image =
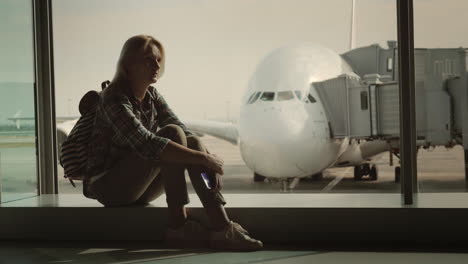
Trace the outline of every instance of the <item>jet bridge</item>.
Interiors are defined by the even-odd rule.
[[[387,65],[383,71],[381,63],[376,65],[374,74],[370,73],[372,69],[360,70],[366,73],[362,76],[342,75],[332,79],[313,83],[311,89],[315,88],[323,105],[331,127],[333,137],[337,138],[376,139],[390,140],[399,138],[399,90],[398,83],[393,80],[398,80],[398,65],[396,53],[383,50],[384,56],[393,56],[389,59],[384,57],[382,61],[393,62],[393,66]],[[455,144],[462,144],[463,134],[468,135],[468,87],[466,65],[466,54],[464,49],[416,49],[415,54],[415,85],[416,107],[416,130],[418,143],[426,146],[435,145],[451,146]],[[381,75],[378,73],[386,73],[387,69],[393,71],[388,75]],[[355,61],[352,65],[364,65],[361,60],[359,63]],[[354,57],[348,55],[348,61]],[[468,149],[468,145],[465,141],[465,149]],[[371,46],[370,49],[375,50],[375,46]]]

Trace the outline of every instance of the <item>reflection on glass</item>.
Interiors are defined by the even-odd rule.
[[[416,131],[418,151],[417,155],[417,175],[419,192],[467,192],[465,159],[468,147],[468,139],[464,137],[466,133],[467,116],[466,112],[468,87],[466,59],[466,47],[468,47],[468,37],[460,31],[465,31],[468,26],[468,21],[458,19],[466,16],[465,11],[468,7],[468,2],[451,0],[440,2],[434,1],[414,0],[414,22],[415,54],[414,58],[416,105]]]
[[[0,16],[5,23],[0,23],[0,33],[2,40],[2,48],[0,52],[0,159],[1,196],[2,203],[36,195],[37,189],[36,150],[35,144],[34,77],[32,29],[32,14],[31,1],[25,0],[17,1],[0,1]]]

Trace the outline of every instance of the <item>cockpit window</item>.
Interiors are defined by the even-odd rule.
[[[252,104],[256,101],[257,101],[257,100],[260,96],[262,92],[257,92],[254,97],[253,97],[251,102],[249,103]]]
[[[273,101],[274,99],[275,93],[273,92],[264,92],[260,98],[261,101]]]
[[[300,90],[295,90],[294,92],[297,98],[300,100],[302,99],[302,91]]]
[[[316,99],[310,94],[308,94],[308,97],[307,97],[309,101],[309,102],[314,103],[316,102]]]
[[[292,91],[280,91],[282,92],[278,92],[277,96],[277,100],[279,101],[283,101],[290,100],[294,99],[294,96]]]
[[[248,97],[247,103],[248,105],[256,93],[255,91],[254,94],[253,92],[249,98]]]
[[[256,92],[252,94],[247,102],[247,104],[251,104],[255,102],[259,97],[261,93],[262,92]]]

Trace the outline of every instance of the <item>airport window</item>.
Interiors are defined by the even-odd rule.
[[[262,92],[256,92],[254,96],[253,96],[249,102],[249,104],[251,104],[255,103],[260,96]]]
[[[279,101],[283,101],[290,100],[294,99],[294,96],[292,91],[281,91],[283,92],[278,92],[277,96],[277,100]]]
[[[302,98],[302,91],[300,90],[295,90],[294,93],[299,100],[303,99]]]
[[[307,99],[308,97],[308,102],[313,103],[317,102],[316,101],[316,99],[310,94],[308,94]]]
[[[141,33],[152,35],[162,42],[166,49],[166,69],[163,77],[154,84],[180,119],[225,122],[231,119],[236,126],[242,123],[240,118],[256,118],[255,113],[249,114],[248,110],[259,110],[248,105],[263,101],[261,113],[274,114],[275,101],[290,100],[295,97],[305,102],[314,103],[320,98],[304,89],[304,82],[319,82],[345,74],[358,72],[350,66],[363,62],[360,68],[367,69],[374,63],[351,56],[360,49],[375,49],[374,43],[384,47],[387,40],[396,40],[395,4],[394,0],[365,2],[356,1],[359,18],[365,19],[357,30],[362,37],[355,46],[350,45],[349,23],[350,5],[342,5],[343,0],[332,0],[320,3],[321,8],[317,10],[318,1],[305,1],[293,0],[288,6],[288,16],[295,19],[278,20],[278,14],[284,14],[284,7],[272,5],[270,0],[232,0],[210,1],[183,1],[175,0],[145,1],[129,8],[127,1],[53,0],[53,20],[56,106],[57,126],[63,125],[65,120],[79,117],[78,104],[82,96],[89,90],[100,90],[101,81],[112,79],[122,45],[131,36]],[[229,141],[204,133],[202,140],[210,151],[225,158],[225,193],[252,193],[279,192],[284,186],[274,182],[279,177],[271,172],[283,171],[304,176],[303,170],[316,173],[315,163],[307,160],[297,162],[298,166],[286,167],[279,162],[270,162],[266,165],[254,165],[240,146],[231,144],[234,140]],[[370,181],[370,168],[364,164],[356,165],[358,174],[354,173],[354,167],[321,167],[320,171],[325,177],[310,181],[300,181],[299,188],[291,191],[314,193],[323,192],[337,193],[344,192],[385,192],[400,193],[400,185],[396,183],[387,185],[393,174],[393,166],[379,165],[383,181]],[[80,181],[75,189],[63,176],[63,170],[59,165],[59,193],[81,193]],[[256,122],[244,122],[254,125],[254,132],[271,133],[271,128],[255,126]],[[322,129],[334,132],[336,142],[341,140],[339,127]],[[326,118],[327,111],[315,103],[313,109],[317,108],[317,115]],[[385,40],[371,28],[376,22],[385,34]],[[328,136],[310,145],[326,142],[325,149],[332,151]],[[299,125],[303,122],[313,120],[303,116],[305,112],[290,115],[304,118],[294,123]],[[134,25],[120,17],[138,18],[137,31]],[[388,155],[381,155],[376,162],[386,164]],[[319,164],[331,164],[340,157],[331,155],[331,159]],[[273,87],[286,87],[291,91],[274,92]],[[356,60],[349,64],[342,58],[347,55]],[[229,14],[242,13],[246,16],[241,20]],[[336,94],[331,94],[332,103],[340,102]],[[294,150],[286,150],[277,155],[290,155]],[[288,45],[288,43],[311,43],[311,45]],[[95,38],[106,31],[106,39]],[[278,63],[285,58],[291,66]],[[266,152],[275,156],[276,147]],[[352,105],[361,108],[358,99]],[[255,151],[265,154],[265,147]],[[334,23],[321,24],[325,19]],[[393,12],[374,12],[389,9]],[[115,16],[121,12],[125,12],[125,16]],[[264,6],[272,6],[265,12]],[[308,175],[307,178],[313,178],[318,175]],[[335,124],[333,119],[325,122]],[[70,28],[75,33],[70,36]],[[261,167],[262,171],[253,170]],[[104,20],[110,23],[99,23]]]
[[[61,117],[72,118],[77,117],[77,103],[84,92],[90,89],[94,89],[99,90],[99,83],[106,79],[111,79],[114,72],[115,61],[121,47],[122,42],[134,31],[126,29],[123,25],[118,25],[123,29],[112,33],[119,34],[117,37],[110,34],[108,37],[112,40],[106,39],[101,41],[95,37],[96,33],[108,32],[112,32],[111,28],[101,23],[96,23],[96,21],[101,21],[106,14],[108,20],[115,16],[115,10],[109,10],[109,6],[102,4],[102,2],[91,1],[87,2],[83,1],[65,1],[55,1],[54,10],[55,19],[54,28],[55,33],[54,38],[56,56],[55,59],[56,77],[57,105],[57,116]],[[350,167],[350,166],[342,168],[336,167],[328,167],[321,171],[324,174],[306,176],[314,180],[302,181],[299,183],[301,185],[299,189],[292,189],[291,185],[284,185],[274,184],[268,185],[270,180],[265,180],[264,176],[253,172],[247,165],[243,163],[238,147],[224,141],[207,135],[202,139],[208,147],[212,153],[221,153],[222,156],[227,157],[225,160],[225,180],[226,178],[224,193],[238,193],[261,192],[271,193],[280,191],[280,188],[289,187],[288,192],[293,193],[306,193],[310,192],[323,193],[327,192],[334,193],[338,193],[343,192],[348,193],[352,192],[357,193],[380,193],[384,192],[389,193],[394,193],[392,197],[398,197],[401,190],[400,185],[397,181],[396,174],[394,179],[393,169],[398,170],[398,160],[394,159],[400,155],[382,155],[375,157],[366,157],[362,164]],[[437,106],[434,110],[439,110],[440,116],[431,115],[431,119],[424,118],[415,122],[432,122],[431,125],[441,125],[435,120],[440,119],[447,122],[442,122],[442,129],[437,130],[437,144],[433,142],[435,149],[426,150],[422,148],[419,150],[418,165],[418,186],[420,192],[466,192],[464,165],[464,160],[465,150],[461,144],[460,140],[460,129],[457,122],[464,121],[459,119],[459,110],[465,108],[458,105],[450,105],[450,101],[457,102],[457,98],[448,93],[457,91],[460,83],[466,85],[466,69],[461,68],[455,69],[453,65],[461,66],[452,62],[456,58],[460,59],[459,55],[452,54],[452,47],[440,52],[447,52],[441,56],[444,60],[444,65],[440,65],[440,61],[436,63],[441,70],[440,75],[435,75],[429,80],[438,79],[435,83],[430,84],[439,85],[439,81],[443,80],[447,84],[444,87],[445,95],[440,97],[434,96],[426,100],[436,100],[430,102],[438,104],[429,104],[430,107]],[[199,77],[202,79],[185,78],[184,74],[189,74],[184,69],[187,65],[182,64],[181,68],[176,68],[175,73],[167,70],[164,82],[159,82],[157,87],[164,93],[174,110],[183,116],[188,113],[192,114],[196,113],[201,116],[207,115],[209,117],[224,117],[229,116],[229,104],[226,104],[230,98],[222,98],[231,90],[219,90],[223,89],[231,89],[238,86],[234,83],[230,83],[233,71],[228,70],[226,75],[222,76],[218,76],[220,80],[216,80],[217,76],[210,75],[207,79],[203,79],[201,72],[197,72],[190,77],[194,78]],[[171,67],[178,64],[174,62],[186,62],[188,56],[193,53],[193,47],[190,47],[191,50],[184,50],[184,45],[174,45],[178,42],[173,39],[169,40],[173,36],[174,28],[170,27],[164,35],[165,25],[173,23],[155,23],[163,26],[154,32],[150,32],[154,28],[154,15],[150,16],[142,16],[141,12],[147,10],[151,14],[160,9],[156,8],[147,8],[133,12],[141,17],[151,17],[151,22],[149,26],[140,29],[156,36],[160,33],[161,39],[165,39],[165,43],[171,43],[166,46],[175,46],[176,52],[168,48],[168,58],[172,56],[173,61]],[[362,18],[375,23],[382,23],[378,28],[383,32],[387,32],[386,39],[389,35],[394,39],[395,36],[391,36],[392,31],[384,27],[395,27],[394,23],[388,23],[389,19],[378,19],[378,16],[388,16],[387,13],[396,13],[386,11],[382,13],[375,12],[375,10],[382,10],[379,5],[384,1],[372,1],[372,5],[367,11],[362,9],[363,13]],[[31,158],[34,154],[30,156],[28,155],[37,150],[32,147],[35,144],[30,142],[31,135],[26,135],[28,142],[9,142],[11,137],[6,138],[4,134],[5,130],[0,130],[1,135],[0,148],[1,153],[0,160],[0,168],[4,169],[5,162],[11,162],[12,160],[5,159],[4,152],[4,148],[13,147],[15,148],[20,146],[28,149],[26,154]],[[448,38],[435,38],[431,40],[428,36],[424,36],[422,31],[419,41],[416,37],[416,42],[422,46],[426,45],[431,49],[435,47],[448,46],[455,41],[457,41],[457,45],[468,46],[462,36],[458,34],[452,35],[452,39]],[[211,80],[214,84],[212,89],[207,91],[202,91],[198,89],[192,89],[196,92],[190,94],[187,90],[180,90],[171,94],[172,90],[178,87],[192,87],[193,83],[209,83]],[[309,143],[316,145],[321,142],[330,143],[326,140],[340,142],[339,136],[342,131],[335,124],[331,124],[330,120],[325,120],[330,126],[328,129],[331,137],[338,137],[333,139],[325,137],[324,140]],[[416,25],[415,29],[416,35],[421,28],[428,27],[436,29],[446,29],[447,25],[440,23],[442,21],[437,21],[430,25],[431,20],[427,21],[423,20],[419,21],[415,19]],[[336,38],[338,34],[330,29],[334,36],[328,36],[329,40],[327,45],[330,46],[330,50],[339,52],[339,55],[343,54],[354,49],[352,46],[348,48],[343,44],[340,50],[340,46],[333,46],[333,43],[337,43]],[[69,185],[68,182],[63,180],[63,170],[60,180],[60,193],[81,193],[81,188],[74,188]],[[426,7],[427,1],[416,1],[416,6],[415,10],[426,15],[419,17],[434,17],[434,13],[433,9],[426,9],[420,7]],[[232,69],[233,63],[237,56],[231,56],[228,53],[227,57],[222,57],[220,61],[227,61],[226,65],[221,65],[211,62],[207,64],[214,64],[218,69]],[[313,34],[296,34],[285,37],[291,27],[289,26],[282,32],[280,40],[274,43],[275,47],[283,43],[285,39],[292,41],[295,35],[299,35],[305,38]],[[459,10],[465,10],[457,5],[458,6],[441,5],[443,8],[434,8],[439,13],[450,13]],[[328,94],[338,110],[343,109],[339,107],[343,105],[339,97],[339,93],[333,93],[333,91]],[[35,191],[37,187],[37,183],[34,177],[25,181],[21,180],[21,185],[26,183],[28,189],[27,192],[31,191],[31,189]],[[236,54],[244,61],[251,53],[268,54],[269,50],[255,51],[243,53],[233,48],[232,50],[242,54]],[[384,83],[380,85],[382,92],[390,91],[395,93],[395,83]],[[446,133],[453,133],[456,137],[449,143],[457,145],[441,145],[442,140],[446,135]],[[416,75],[416,90],[417,94],[421,91],[423,83],[429,82],[423,78],[418,80],[420,76]],[[271,81],[277,76],[273,75],[264,82],[259,82],[255,85],[263,85],[266,90],[269,87],[277,87],[272,85]],[[281,159],[274,162],[267,158],[269,166],[274,167],[275,171],[286,167],[280,164]],[[381,194],[368,196],[362,195],[357,195],[362,199],[376,200],[382,198],[383,200],[387,199],[387,196],[382,197]],[[306,156],[305,163],[299,164],[302,170],[310,164],[310,156],[300,152],[298,156]],[[96,11],[97,17],[82,17],[91,13],[86,9],[90,3],[94,3],[91,8]],[[264,104],[265,114],[270,115],[276,111],[269,111],[275,108],[274,104]],[[454,30],[455,34],[461,32],[467,26],[452,20],[449,26],[456,25],[460,26],[459,30]],[[276,149],[272,148],[266,150],[262,147],[268,147],[268,144],[261,147],[262,158],[264,158]],[[432,109],[426,108],[422,105],[417,105],[416,110],[419,114],[424,113],[424,111],[431,112]],[[263,57],[259,55],[253,58],[248,65],[258,65]],[[415,61],[415,72],[427,69],[418,63],[418,58]],[[254,66],[250,68],[246,66],[245,75],[251,76],[254,71]],[[190,36],[190,31],[186,31],[183,35],[188,38],[192,37],[196,39],[203,39],[197,34],[194,36]],[[216,72],[211,70],[208,65],[200,65],[200,71]],[[11,178],[2,185],[3,193],[14,184],[9,187],[5,184],[12,184]],[[338,160],[344,156],[339,157],[331,155],[339,164],[348,164],[346,160]],[[333,7],[326,12],[329,16],[333,15],[335,10],[338,14],[340,10]],[[178,97],[184,97],[185,93],[189,93],[188,100],[182,102],[178,102]],[[418,51],[415,55],[430,60],[435,58],[424,57],[428,55]],[[12,99],[14,93],[0,90],[0,92],[6,92],[9,96],[0,96],[0,100],[5,97]],[[4,76],[4,71],[0,71],[0,82],[4,82],[9,79]],[[314,26],[313,23],[304,23],[308,27],[304,29],[304,33],[311,32],[309,27]],[[376,39],[376,42],[367,43],[364,41],[358,44],[358,47],[373,43],[381,42],[381,39]],[[383,150],[378,154],[388,154],[388,145],[383,145]],[[325,102],[324,96],[320,95],[321,103],[309,109],[315,108],[321,105]],[[185,15],[192,13],[188,12],[179,12],[179,6],[173,14],[168,14],[171,15],[182,13]],[[334,112],[322,112],[316,112],[330,119],[329,114]],[[388,131],[396,131],[394,123],[392,127],[382,127]],[[83,12],[76,16],[70,16],[76,12],[80,12],[80,8],[76,8],[81,6],[81,9],[89,12]],[[206,100],[210,96],[206,96],[216,94],[216,98],[221,100]],[[292,156],[293,151],[281,149],[281,153],[285,153]],[[398,105],[398,100],[396,96],[394,101],[390,102],[390,106]],[[75,29],[76,35],[72,36],[68,33],[70,28]],[[265,35],[263,34],[255,40],[259,42],[264,41]],[[225,55],[225,50],[224,46],[220,53],[213,56],[213,57]],[[358,108],[361,106],[356,101],[348,105]],[[22,173],[27,176],[36,176],[33,171],[32,173],[16,172],[20,174]],[[434,200],[445,199],[444,194],[436,196]],[[275,38],[265,40],[264,44],[271,44]],[[358,142],[358,148],[365,147],[364,141]],[[26,167],[24,160],[21,160],[18,167]],[[24,152],[17,152],[15,157],[23,157]],[[413,210],[413,208],[405,208],[413,211],[418,216],[420,210]],[[256,131],[263,128],[259,125],[254,123]],[[412,234],[421,234],[425,232],[420,232],[416,228]],[[33,162],[27,164],[28,169],[35,166]],[[289,196],[289,197],[298,197],[295,195],[283,194],[281,197]],[[244,78],[240,83],[247,84],[248,78]],[[361,34],[369,34],[370,30],[363,30]],[[215,45],[214,47],[210,47],[209,50],[213,50],[222,45]],[[242,30],[233,30],[227,33],[237,32],[243,33]],[[72,86],[73,80],[76,80],[80,84]],[[388,1],[389,5],[391,8],[394,4],[394,1]],[[242,67],[239,67],[239,76],[242,76]],[[6,117],[0,114],[0,118],[12,121]],[[195,67],[187,67],[189,71],[194,71]],[[34,80],[25,78],[28,82],[33,84]],[[340,199],[340,195],[328,195],[336,198]],[[189,104],[186,110],[180,105]],[[353,207],[361,206],[362,203],[355,203]],[[4,178],[6,174],[2,170],[0,175]],[[199,54],[195,54],[194,61],[197,61]],[[459,74],[458,78],[451,78],[443,79],[446,77],[453,77]],[[369,94],[367,99],[372,100],[373,95]],[[181,17],[177,17],[173,22],[180,21]],[[364,26],[369,25],[369,22],[361,22]],[[167,5],[172,4],[176,1],[165,2]],[[395,110],[398,112],[398,108],[390,108],[391,112]],[[330,19],[330,21],[336,21],[339,17]],[[274,98],[274,92],[266,92],[272,94],[272,101]],[[309,142],[301,142],[302,146],[308,144]],[[237,40],[239,36],[236,35],[232,41]],[[91,55],[81,60],[81,56]],[[443,215],[436,212],[433,215],[441,216]],[[121,43],[113,46],[108,43]],[[21,54],[25,57],[30,57],[29,54]],[[209,28],[208,32],[212,33],[213,28]],[[322,199],[325,195],[321,195],[316,196]],[[222,27],[221,31],[226,31],[226,27]],[[370,46],[374,52],[376,46]],[[323,159],[327,155],[318,155]],[[234,23],[226,23],[233,21],[228,21],[224,24],[229,25]],[[0,8],[0,12],[7,10],[3,8]],[[60,124],[62,120],[57,119],[57,123]],[[200,97],[196,97],[198,92],[201,93]],[[278,31],[274,31],[274,35],[278,35]],[[226,188],[228,184],[231,184],[231,188]],[[31,105],[35,104],[30,101],[27,103]],[[378,143],[380,142],[367,141],[370,143]],[[97,31],[89,33],[90,29]],[[29,92],[29,96],[21,99],[31,98]],[[22,122],[20,122],[20,127],[24,127]],[[398,228],[401,223],[395,223]],[[234,2],[237,3],[242,3],[242,0]],[[277,19],[277,15],[276,18],[270,20],[273,22]],[[5,107],[4,101],[0,106]],[[460,17],[460,15],[453,15],[453,17]],[[203,48],[203,44],[196,48]],[[29,64],[22,63],[22,67]],[[209,103],[214,103],[214,106],[210,106]],[[206,42],[214,41],[212,38]],[[15,45],[21,43],[14,41]],[[5,139],[7,144],[9,146],[5,147]],[[368,211],[371,215],[373,209]],[[258,20],[258,15],[253,17]],[[197,107],[203,108],[206,107],[206,109],[198,109]],[[117,5],[117,1],[111,1]],[[442,10],[447,7],[450,10]],[[438,35],[435,29],[436,34],[432,32],[433,35]],[[372,39],[372,35],[366,39]],[[327,38],[320,36],[322,40]],[[83,78],[75,78],[80,75]],[[307,95],[309,101],[311,95]],[[308,121],[305,117],[302,121]],[[403,222],[407,223],[403,216]],[[403,228],[409,228],[406,224]],[[310,13],[311,8],[306,11]],[[12,115],[15,119],[16,113]],[[19,100],[14,103],[21,103]],[[446,201],[443,205],[449,204]],[[312,20],[304,22],[314,22]],[[221,70],[219,75],[223,75]],[[6,89],[2,84],[2,89]],[[243,102],[239,100],[239,105]],[[191,109],[194,113],[189,113]],[[18,126],[15,121],[14,126]],[[360,154],[366,153],[364,150]],[[377,165],[379,173],[377,175]],[[411,229],[415,225],[410,225]],[[195,102],[194,104],[190,105],[191,102]],[[133,10],[124,10],[127,12]],[[328,25],[319,25],[322,27]],[[252,37],[258,35],[249,35]],[[304,66],[302,63],[298,66]],[[16,73],[21,70],[15,70]],[[369,104],[373,106],[370,100]],[[3,114],[7,112],[0,111]],[[448,115],[442,114],[448,112]],[[426,234],[427,237],[432,234]],[[1,24],[0,28],[5,25]],[[17,130],[15,133],[20,134]],[[270,27],[270,23],[266,23]],[[1,59],[5,59],[3,55]],[[32,67],[25,66],[30,69]],[[81,89],[78,87],[86,87]],[[28,89],[30,93],[32,89]],[[33,158],[28,161],[35,160]],[[367,162],[371,159],[371,163]],[[238,187],[237,187],[232,188],[233,185]],[[199,10],[199,5],[196,9]],[[6,17],[3,14],[2,18]],[[372,24],[373,28],[376,25]],[[394,115],[389,116],[394,118]],[[316,148],[311,150],[316,151]],[[270,181],[275,183],[275,180]],[[303,19],[310,19],[308,17]],[[89,27],[93,25],[96,27]],[[456,109],[451,110],[452,107]],[[303,6],[301,9],[305,9]],[[190,43],[196,43],[195,41]],[[283,147],[287,147],[285,144]],[[444,147],[450,147],[447,149]],[[399,154],[398,152],[393,154]],[[336,209],[339,211],[342,209]]]
[[[2,40],[0,52],[0,182],[0,202],[6,202],[36,196],[38,188],[37,179],[37,156],[38,149],[36,145],[36,110],[35,85],[36,81],[35,74],[35,65],[33,31],[33,15],[32,1],[21,0],[19,1],[0,1],[0,15],[2,22],[0,26],[0,33]]]
[[[86,35],[91,27],[81,24],[87,22],[80,16],[75,16],[75,18],[71,18],[70,13],[78,11],[75,4],[81,5],[83,2],[72,1],[68,2],[64,1],[55,1],[56,6],[55,11],[59,11],[54,15],[60,14],[54,25],[54,31],[58,34],[53,36],[56,44],[56,64],[55,64],[57,71],[56,78],[56,87],[58,92],[57,103],[60,104],[57,108],[57,116],[76,117],[77,113],[77,102],[81,96],[83,91],[75,90],[77,86],[69,87],[70,82],[77,74],[80,76],[91,76],[88,78],[82,78],[79,85],[89,88],[83,88],[87,90],[91,87],[98,87],[100,82],[105,79],[111,79],[107,76],[112,76],[113,72],[111,65],[114,65],[115,60],[108,64],[104,61],[109,61],[116,57],[121,45],[107,49],[109,42],[108,40],[102,41],[106,44],[99,43],[96,38],[92,38],[95,34]],[[393,177],[392,168],[399,169],[397,160],[395,160],[393,165],[387,161],[396,156],[383,155],[372,160],[379,168],[379,177],[377,177],[376,171],[377,167],[366,162],[362,163],[364,164],[352,167],[340,168],[327,168],[323,171],[325,176],[323,178],[319,177],[317,181],[314,180],[312,184],[305,182],[306,181],[300,183],[304,185],[300,190],[291,190],[291,192],[332,192],[336,193],[341,192],[354,192],[358,193],[367,192],[374,192],[378,193],[383,192],[392,192],[398,195],[400,191],[400,185],[396,182],[393,181]],[[442,147],[437,147],[431,151],[420,149],[420,155],[418,160],[421,166],[418,166],[418,184],[421,192],[466,192],[464,173],[464,165],[463,160],[464,150],[462,146],[459,144],[447,150]],[[254,179],[249,179],[251,184],[247,184],[246,189],[241,190],[237,189],[228,189],[224,191],[233,193],[240,192],[244,193],[249,192],[255,192],[259,190],[268,190],[266,192],[279,191],[278,185],[271,187],[266,187],[266,182],[262,175],[252,173],[252,171],[241,163],[240,154],[236,152],[232,146],[225,145],[225,142],[208,136],[203,139],[210,150],[216,149],[216,152],[228,149],[228,151],[223,153],[226,157],[230,157],[225,153],[234,153],[237,155],[235,160],[231,160],[226,166],[230,166],[225,172],[233,172],[230,176],[234,177],[235,173],[244,175],[241,177],[251,177]],[[450,116],[450,121],[443,123],[444,129],[459,135],[460,132],[455,123],[450,123],[453,117],[457,121],[457,108],[455,112],[451,112],[456,116]],[[99,56],[96,56],[96,54],[104,53],[108,50],[112,50],[111,55],[102,61],[98,61],[97,65],[98,69],[92,69],[89,62],[91,61],[95,63],[91,58],[99,60]],[[77,28],[77,29],[84,28],[81,32],[77,30],[78,37],[67,42],[67,30],[65,30],[71,26]],[[455,70],[452,67],[453,63],[451,62],[450,53],[449,56],[445,62],[447,63],[444,67],[442,72],[445,73],[456,74]],[[215,87],[213,90],[220,89],[223,85],[229,88],[235,87],[237,85],[226,85],[226,80],[230,80],[228,77],[232,75],[232,71],[228,71],[228,75],[224,76],[228,78],[219,78],[222,80]],[[225,111],[217,111],[215,110],[224,109],[229,109],[227,105],[223,103],[228,100],[219,100],[221,103],[212,108],[210,113],[214,113],[218,114]],[[94,53],[94,55],[83,60],[81,65],[73,69],[73,65],[80,56],[88,54],[89,53]],[[383,15],[381,14],[376,14],[375,10],[380,10],[377,8],[370,8],[367,12],[370,20],[378,23],[380,20],[370,16],[374,15]],[[120,44],[132,31],[123,32],[119,37],[108,36],[116,42],[120,41]],[[96,4],[98,5],[91,8],[95,8],[99,11],[99,19],[103,19],[101,17],[106,10],[107,6]],[[448,90],[454,91],[452,85],[456,85],[457,79],[447,79],[448,85]],[[453,106],[444,102],[440,103],[436,106],[442,110],[446,110]],[[447,45],[448,42],[438,43],[441,38],[433,39],[434,43],[427,43],[428,45],[433,44],[434,46]],[[339,135],[342,131],[337,130],[336,127],[329,127],[330,135]],[[176,101],[181,94],[185,94],[186,90],[172,95],[172,100],[167,100],[171,102]],[[111,32],[111,30],[107,31],[105,29],[106,25],[97,25],[105,28],[98,28],[96,32]],[[466,73],[459,76],[459,81],[466,84]],[[418,76],[416,76],[416,85],[418,90],[424,81],[418,80]],[[421,21],[415,20],[416,24],[420,23],[427,27],[427,24],[431,21]],[[416,2],[416,12],[425,12],[424,9],[418,9],[418,4],[424,3],[422,2]],[[178,72],[174,78],[177,79],[183,79],[182,83],[188,79],[186,78],[177,78],[183,76]],[[392,23],[388,23],[388,19],[382,19],[382,26],[389,24],[393,27]],[[346,52],[348,49],[334,47],[333,50],[340,50],[340,52]],[[166,84],[170,83],[170,88],[177,87],[175,84],[169,81],[161,84]],[[81,188],[71,189],[73,188],[67,188],[73,192],[81,192]],[[183,58],[186,59],[187,54],[191,53],[184,53],[180,50],[174,54],[180,53],[184,54]],[[189,98],[189,99],[198,103],[202,100],[194,100],[193,94]],[[394,91],[392,90],[394,84],[384,84],[388,86],[389,90]],[[67,187],[61,186],[60,192],[64,193]],[[177,103],[173,104],[175,110],[181,106]],[[34,181],[27,180],[26,182],[30,185],[34,185]],[[253,62],[259,62],[258,57],[256,57],[257,60],[252,60],[252,65],[257,65]],[[444,133],[439,133],[441,139],[447,131],[441,131]],[[115,15],[112,9],[109,13],[110,17]],[[330,46],[336,42],[334,38],[329,44]],[[170,78],[171,74],[168,70],[166,78]],[[342,178],[352,178],[347,181],[341,181]],[[424,43],[428,39],[422,39],[420,43]],[[455,142],[460,143],[459,138],[455,138]],[[245,179],[242,179],[235,184],[240,182],[245,183]],[[67,25],[63,25],[62,21],[67,21]],[[153,25],[145,29],[150,31]],[[274,97],[274,93],[270,92],[266,92],[272,94],[272,101]],[[346,161],[338,161],[342,164],[346,164]],[[427,13],[431,14],[432,10],[426,10]],[[149,33],[157,35],[158,32],[149,32]],[[97,72],[94,76],[91,74],[87,75],[86,73],[94,73]],[[270,165],[277,165],[268,160]],[[4,163],[3,154],[0,161]],[[72,46],[68,51],[66,48],[67,46]],[[325,102],[321,95],[321,103]],[[193,67],[187,67],[191,70],[196,69]],[[425,54],[416,54],[416,56],[422,56]],[[69,59],[68,55],[76,57]],[[448,158],[446,153],[450,153],[450,157]],[[264,36],[263,36],[257,40],[261,41]],[[201,96],[200,98],[204,99],[209,98]],[[168,99],[171,98],[170,91],[168,97]],[[332,100],[338,98],[331,96]],[[90,23],[95,22],[90,18]],[[184,60],[179,58],[179,62],[184,61]],[[178,71],[184,72],[183,71],[183,67]],[[457,25],[457,23],[451,23],[451,25]],[[414,30],[418,33],[418,27]],[[351,52],[354,48],[348,48]],[[415,60],[415,64],[417,64],[419,60]],[[435,24],[434,27],[442,25]],[[203,116],[202,110],[199,114]],[[284,35],[289,31],[285,30]],[[217,68],[224,68],[218,65]],[[293,152],[282,151],[288,153],[288,154]],[[77,19],[79,21],[73,21],[73,19]],[[447,28],[445,24],[442,28]],[[461,37],[458,35],[453,35],[456,37]],[[466,71],[466,69],[461,69],[461,71]],[[388,145],[384,147],[388,150]],[[283,166],[278,166],[280,170]],[[360,181],[364,177],[365,177],[364,181]],[[386,150],[379,153],[383,154]],[[83,15],[88,14],[85,11]],[[79,42],[75,40],[84,40]],[[177,43],[176,41],[172,42],[168,43]],[[370,43],[360,44],[361,45],[369,44]],[[360,105],[355,103],[356,107]],[[262,150],[265,156],[267,154]],[[236,170],[242,166],[242,169]],[[190,84],[194,81],[191,79]],[[450,97],[451,100],[456,98]],[[60,2],[65,4],[57,4]],[[0,8],[2,11],[6,9]],[[448,11],[452,12],[455,10],[450,10]],[[365,25],[370,23],[362,23]],[[174,32],[171,28],[170,32]],[[166,38],[171,34],[167,34]],[[463,38],[460,42],[464,42]],[[76,43],[80,43],[80,45],[76,45]],[[437,76],[435,77],[439,78],[442,76]],[[203,80],[207,82],[211,80]],[[247,83],[245,79],[243,83]],[[368,100],[372,96],[368,96]],[[66,180],[64,184],[68,184]],[[391,2],[394,4],[394,1],[388,1]],[[111,68],[111,71],[106,69]],[[188,85],[189,82],[184,82]],[[254,129],[259,129],[258,126]],[[397,181],[396,176],[394,181]],[[67,10],[69,12],[62,12]],[[465,27],[467,25],[460,25]],[[416,71],[421,69],[419,67]],[[354,175],[354,182],[352,179]],[[179,46],[178,48],[184,49]],[[374,3],[373,5],[379,5]],[[73,6],[67,6],[71,4]],[[154,8],[153,11],[158,8]],[[457,8],[461,10],[463,8]],[[330,12],[331,15],[334,12]],[[274,44],[280,44],[279,42]],[[266,88],[269,85],[265,85]],[[182,103],[188,103],[187,101]],[[274,107],[270,107],[271,110]],[[181,112],[185,112],[182,109]],[[448,147],[452,147],[449,144]],[[323,186],[327,186],[324,189]],[[229,57],[228,59],[233,59]],[[199,68],[204,68],[205,66]],[[17,155],[22,155],[21,153]],[[311,175],[311,177],[316,175]],[[189,85],[183,86],[186,87]]]
[[[368,93],[365,91],[364,91],[360,93],[361,109],[362,110],[367,110],[368,108]]]
[[[273,92],[264,92],[260,98],[261,101],[273,101],[275,96],[275,93]]]

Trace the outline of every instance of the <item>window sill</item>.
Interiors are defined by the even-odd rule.
[[[416,241],[435,242],[439,241],[456,242],[468,242],[468,230],[466,226],[468,219],[468,194],[460,193],[436,193],[432,194],[419,194],[415,197],[416,203],[410,206],[402,205],[400,194],[225,194],[228,203],[226,209],[230,217],[235,221],[241,223],[253,236],[268,242],[386,242],[409,242]],[[112,208],[105,208],[95,200],[86,199],[81,195],[45,195],[2,204],[0,210],[0,239],[81,240],[162,240],[167,224],[167,210],[164,196],[148,206],[136,206]],[[190,214],[208,224],[202,207],[196,195],[191,195],[192,203],[188,206]]]

